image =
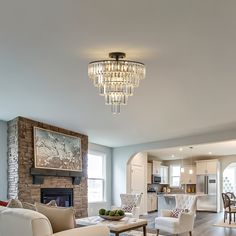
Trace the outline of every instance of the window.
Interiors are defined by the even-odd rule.
[[[170,185],[173,187],[179,187],[180,185],[180,166],[178,165],[171,165],[170,168]]]
[[[105,193],[105,183],[104,185],[105,179],[105,155],[101,153],[96,153],[90,152],[88,155],[88,202],[100,202],[105,201],[105,197],[104,199]]]

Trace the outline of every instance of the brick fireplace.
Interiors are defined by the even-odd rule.
[[[8,122],[8,198],[18,198],[19,200],[32,203],[41,201],[41,197],[42,189],[63,189],[71,189],[73,193],[73,197],[72,204],[75,209],[77,217],[83,217],[87,216],[87,161],[88,141],[88,137],[85,135],[53,126],[32,120],[22,117],[18,117]],[[76,136],[81,138],[81,148],[83,160],[83,172],[81,180],[78,185],[74,184],[71,177],[63,176],[44,176],[44,180],[42,184],[33,184],[33,177],[31,174],[31,170],[34,164],[34,157],[33,128],[34,126],[70,135]]]

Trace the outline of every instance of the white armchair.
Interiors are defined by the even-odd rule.
[[[120,194],[121,202],[121,208],[125,211],[125,215],[130,217],[139,218],[140,214],[140,207],[142,195],[142,193],[140,194]],[[130,210],[126,210],[126,208],[130,208]]]
[[[142,195],[142,193],[140,194],[135,194],[131,193],[133,194],[120,194],[121,202],[121,207],[112,206],[113,211],[114,210],[116,209],[120,209],[124,210],[126,216],[128,217],[139,218],[140,214],[140,207]]]
[[[162,210],[161,215],[161,216],[156,218],[155,221],[155,227],[157,230],[157,235],[159,235],[159,231],[162,230],[169,233],[174,234],[180,234],[185,232],[189,232],[189,235],[191,236],[194,225],[195,216],[196,212],[196,203],[197,199],[196,196],[183,194],[179,194],[175,196],[176,202],[176,208],[181,209],[188,210],[188,212],[181,212],[178,218],[171,217],[171,210]]]

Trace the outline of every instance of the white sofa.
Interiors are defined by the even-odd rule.
[[[72,229],[53,234],[52,228],[50,223],[47,217],[37,212],[30,210],[15,208],[0,208],[0,236],[109,236],[109,229],[104,226],[91,226]]]

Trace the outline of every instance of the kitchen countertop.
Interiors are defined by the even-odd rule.
[[[183,194],[190,195],[194,195],[198,197],[200,196],[204,196],[207,194],[201,193],[164,193],[162,194],[157,194],[158,197],[175,197],[176,195]]]

